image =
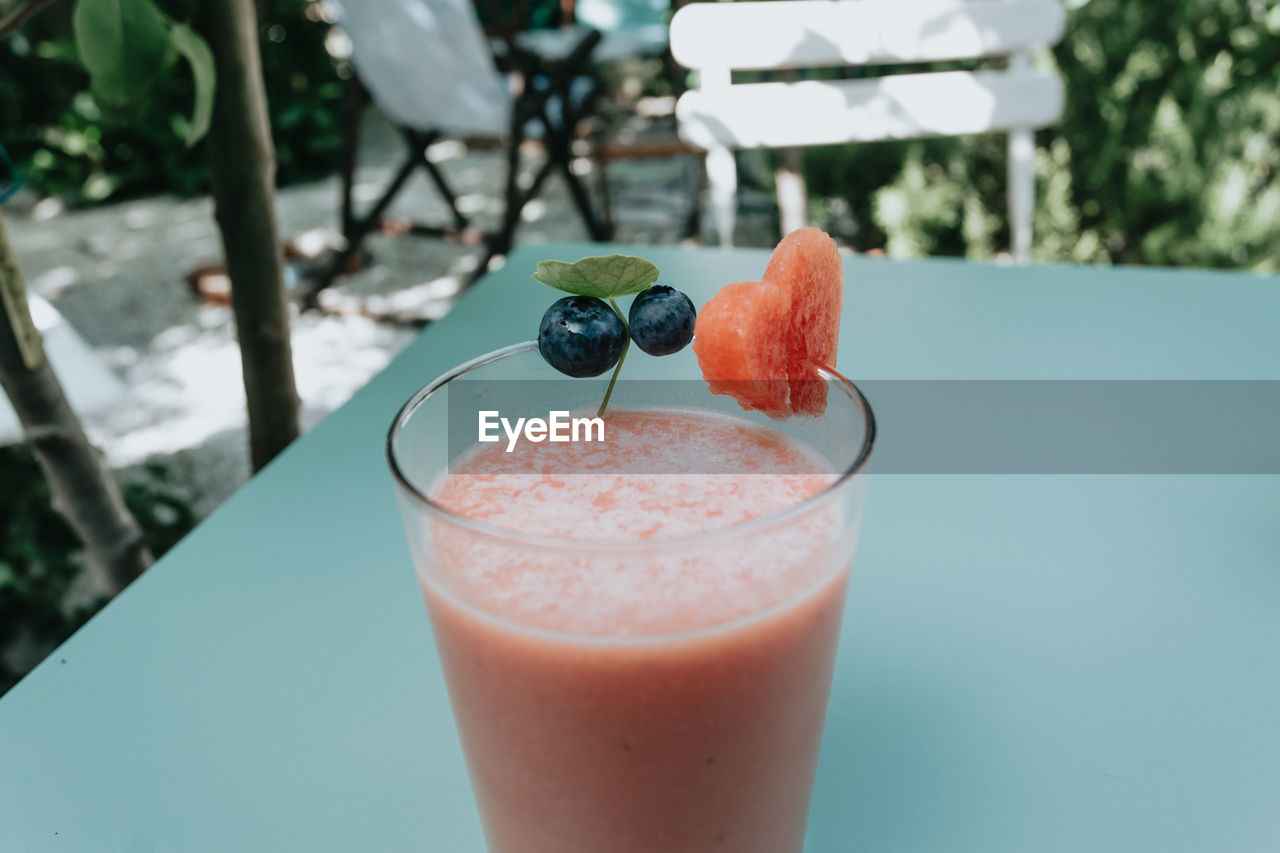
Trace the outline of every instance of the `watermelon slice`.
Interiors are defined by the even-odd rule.
[[[764,279],[779,284],[788,294],[791,304],[787,330],[788,365],[786,374],[790,384],[790,403],[794,414],[819,415],[825,411],[827,386],[813,369],[814,365],[835,367],[843,293],[842,263],[835,241],[819,228],[807,227],[791,232],[776,247],[765,270]]]
[[[712,393],[733,396],[745,409],[762,411],[774,417],[784,417],[790,413],[787,373],[786,337],[777,331],[788,323],[790,301],[785,291],[772,282],[745,281],[727,285],[698,312],[692,346]]]
[[[842,263],[834,241],[820,229],[809,227],[792,232],[776,246],[761,282],[740,282],[726,286],[702,308],[697,317],[693,347],[712,392],[733,395],[744,408],[763,411],[777,418],[792,414],[818,415],[825,411],[827,388],[813,367],[835,365],[843,289]]]

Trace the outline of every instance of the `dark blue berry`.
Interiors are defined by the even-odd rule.
[[[639,348],[650,355],[659,356],[675,353],[684,348],[693,339],[696,311],[691,301],[684,293],[664,285],[655,285],[637,296],[630,307],[629,318],[631,337]]]
[[[546,311],[541,322],[538,337],[538,348],[545,360],[556,370],[574,377],[591,377],[600,375],[614,366],[621,355],[626,339],[626,331],[622,320],[606,302],[598,298],[583,296],[569,296],[556,301]]]

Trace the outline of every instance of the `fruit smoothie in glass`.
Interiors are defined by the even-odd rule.
[[[509,347],[464,364],[427,386],[408,402],[392,426],[388,452],[490,853],[699,853],[800,853],[833,672],[846,583],[854,553],[874,424],[867,402],[852,384],[828,368],[813,368],[811,379],[780,389],[782,399],[805,400],[805,418],[741,409],[776,394],[754,379],[740,386],[730,377],[709,388],[696,373],[669,383],[619,383],[613,408],[603,413],[604,441],[480,443],[459,452],[442,439],[453,407],[492,405],[503,382],[545,390],[549,409],[595,414],[599,385],[555,379],[534,342]]]

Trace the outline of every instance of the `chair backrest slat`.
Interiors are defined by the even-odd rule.
[[[699,88],[682,94],[675,107],[682,139],[707,151],[709,195],[721,244],[731,244],[735,212],[736,170],[731,148],[780,148],[1005,131],[1010,133],[1010,213],[1015,261],[1025,264],[1030,255],[1034,176],[1032,172],[1032,129],[1052,123],[1062,113],[1063,85],[1057,74],[1030,69],[1028,52],[1060,41],[1065,24],[1061,0],[763,0],[759,2],[706,2],[687,5],[672,17],[670,41],[675,60],[700,72]],[[1008,70],[928,72],[919,67],[868,79],[802,80],[795,82],[733,83],[732,71],[912,64],[1008,55]]]
[[[1057,76],[1029,71],[1015,72],[942,72],[891,76],[869,80],[744,84],[717,91],[690,90],[678,101],[677,114],[685,140],[699,147],[766,148],[844,143],[1003,131],[1019,126],[1039,127],[1054,121],[1062,107],[1063,87]]]
[[[835,0],[772,0],[768,2],[694,3],[679,10],[671,21],[671,48],[675,60],[690,68],[768,69],[923,62],[1007,54],[1032,47],[1056,43],[1063,33],[1064,15],[1060,0],[861,0],[852,3]]]

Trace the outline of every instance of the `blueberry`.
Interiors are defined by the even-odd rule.
[[[600,375],[614,366],[621,355],[626,339],[626,331],[622,320],[606,302],[598,298],[583,296],[569,296],[556,301],[546,311],[541,322],[538,337],[538,348],[545,360],[556,370],[574,377],[591,377]]]
[[[696,313],[691,301],[684,293],[664,285],[655,285],[637,296],[630,307],[629,318],[631,337],[638,347],[650,355],[659,356],[680,352],[693,338]]]

